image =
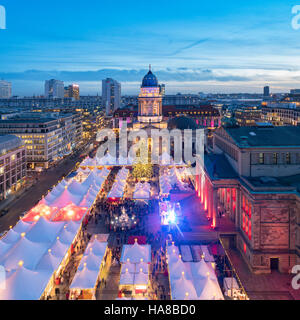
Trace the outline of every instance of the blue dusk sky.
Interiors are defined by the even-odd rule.
[[[101,94],[101,80],[106,77],[112,77],[121,82],[123,94],[137,94],[142,78],[150,64],[159,81],[166,84],[166,92],[170,94],[181,92],[185,93],[210,92],[262,92],[263,85],[271,85],[271,92],[285,92],[292,88],[300,88],[300,30],[293,29],[291,23],[293,18],[292,9],[298,2],[286,0],[221,0],[208,1],[200,0],[162,0],[158,1],[130,0],[89,0],[83,1],[71,0],[0,0],[0,4],[6,8],[7,29],[0,31],[0,79],[13,81],[13,95],[36,95],[43,94],[44,80],[52,78],[63,80],[65,84],[80,83],[82,94]]]

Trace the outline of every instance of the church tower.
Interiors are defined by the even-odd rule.
[[[143,79],[141,89],[138,100],[139,100],[138,119],[140,123],[146,123],[154,125],[162,122],[163,117],[162,114],[162,97],[159,85],[156,76],[152,73],[151,68],[151,64],[149,67],[149,71]]]

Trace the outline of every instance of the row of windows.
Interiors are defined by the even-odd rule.
[[[274,152],[276,153],[259,153],[258,156],[258,163],[261,164],[290,164],[294,163],[295,164],[300,164],[300,153],[295,153],[291,154],[290,152],[282,153],[278,153]],[[293,156],[293,162],[292,159],[292,154]],[[255,163],[255,160],[252,162]]]

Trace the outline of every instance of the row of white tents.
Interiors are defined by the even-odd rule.
[[[47,196],[40,201],[38,205],[27,213],[24,218],[17,223],[14,228],[10,229],[7,233],[0,241],[0,266],[2,266],[0,272],[0,300],[35,300],[40,299],[43,293],[47,292],[51,289],[53,278],[67,262],[69,258],[71,250],[71,246],[76,240],[81,228],[82,222],[90,208],[93,204],[107,175],[106,171],[92,171],[82,183],[78,183],[74,177],[71,181],[63,180],[47,194]],[[78,217],[74,214],[79,209],[81,213]],[[61,219],[54,219],[58,216]],[[66,212],[65,208],[69,208]]]
[[[141,200],[145,199],[149,199],[151,195],[151,187],[150,183],[146,182],[143,183],[139,182],[135,185],[135,190],[133,194],[133,199],[141,199]]]
[[[149,275],[151,259],[151,246],[146,244],[147,245],[140,245],[136,239],[134,245],[123,245],[120,262],[122,263],[119,285],[119,289],[126,288],[131,288],[133,294],[139,292],[139,290],[142,292],[146,292],[148,287],[149,281]]]
[[[87,157],[84,160],[80,165],[80,167],[94,167],[111,166],[115,166],[132,165],[135,163],[135,159],[131,157],[127,157],[119,156],[118,158],[113,156],[108,153],[106,153],[106,155],[101,158],[96,157],[94,158]]]
[[[90,290],[94,298],[97,284],[105,263],[105,259],[108,251],[107,242],[103,242],[95,236],[89,243],[87,247],[81,260],[76,273],[70,286],[70,290]]]
[[[138,244],[137,239],[133,245],[123,245],[120,262],[124,264],[129,262],[134,264],[138,264],[142,261],[146,263],[151,263],[151,245],[146,245],[148,244],[142,245]]]
[[[187,183],[185,183],[180,179],[185,178],[189,175],[187,174],[188,170],[187,168],[177,168],[174,166],[170,167],[172,168],[165,170],[164,168],[165,172],[164,173],[160,175],[159,181],[160,187],[160,194],[164,195],[168,195],[173,188],[176,187],[181,191],[191,191]]]
[[[3,268],[4,276],[2,285],[0,287],[0,300],[35,300],[39,299],[45,290],[53,274],[58,271],[59,267],[68,257],[66,256],[72,243],[76,237],[80,229],[81,221],[77,222],[71,221],[67,222],[53,222],[48,220],[44,217],[40,217],[37,222],[31,223],[27,223],[20,220],[16,226],[7,233],[5,237],[0,240],[0,264]]]
[[[113,156],[109,153],[107,153],[102,157],[98,157],[97,155],[93,158],[89,157],[85,158],[81,164],[80,163],[80,167],[87,167],[94,168],[92,167],[113,166],[126,166],[126,165],[130,166],[135,164],[139,162],[140,161],[139,157],[133,156],[131,154],[125,157],[123,155],[119,155],[119,157]],[[164,166],[185,166],[184,162],[182,160],[178,161],[175,162],[172,156],[167,152],[163,152],[157,159],[158,164]]]
[[[126,184],[126,181],[129,175],[129,170],[124,167],[118,172],[118,173],[115,179],[115,181],[109,193],[108,194],[108,198],[123,198],[124,193]]]
[[[213,267],[203,259],[198,262],[183,262],[179,253],[179,249],[173,244],[167,247],[167,255],[169,279],[172,300],[224,300],[224,298]]]

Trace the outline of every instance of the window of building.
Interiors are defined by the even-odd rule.
[[[278,153],[273,153],[273,164],[277,164],[278,162]]]
[[[286,164],[291,164],[291,155],[288,151],[288,153],[286,153]]]
[[[259,164],[264,164],[264,153],[259,153]]]

